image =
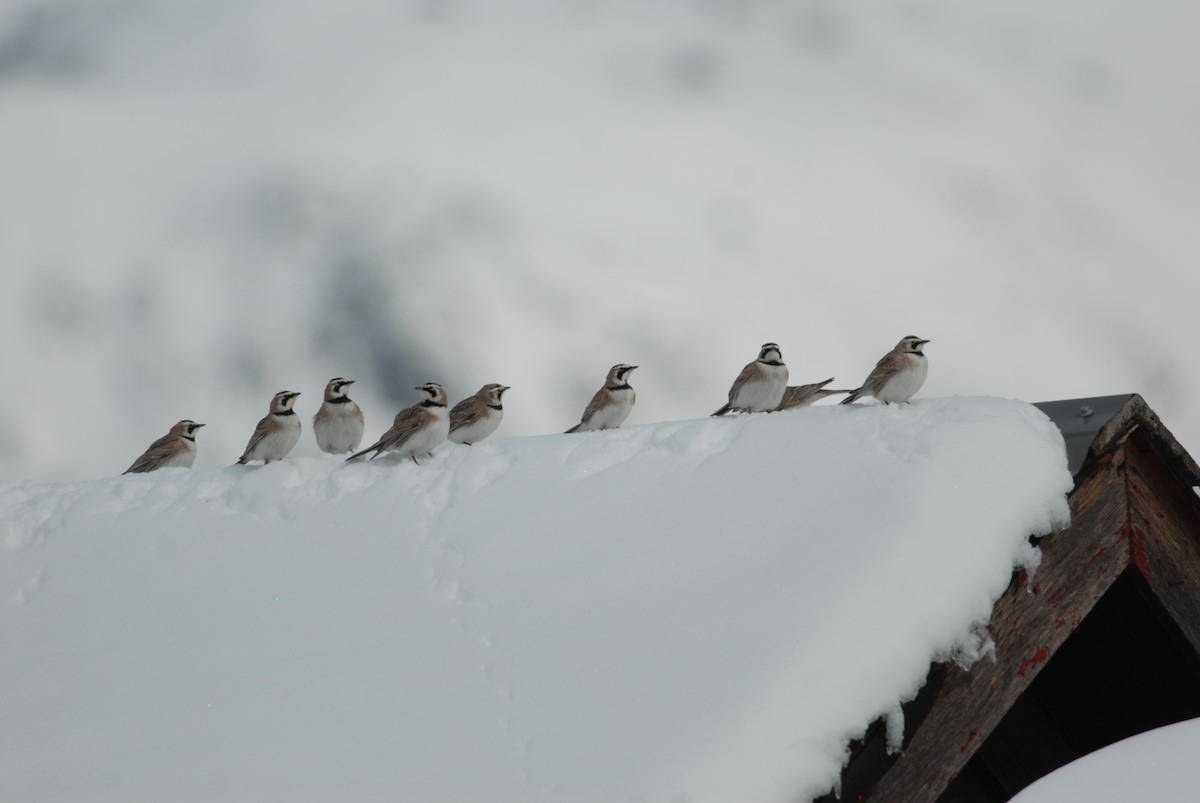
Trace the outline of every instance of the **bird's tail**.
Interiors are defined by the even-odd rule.
[[[832,377],[824,382],[819,383],[819,393],[823,396],[837,394],[850,394],[856,392],[854,389],[829,389],[825,387],[835,379]]]
[[[850,395],[839,404],[849,404],[857,400],[861,395],[864,387],[861,387],[852,391],[849,391]]]
[[[245,454],[236,461],[235,465],[245,465],[248,459]]]
[[[731,403],[727,403],[711,415],[713,416],[723,416],[731,410]]]
[[[347,462],[354,460],[374,450],[378,449],[379,443],[374,445],[356,453],[352,454],[348,457],[346,459]]]
[[[577,424],[564,432],[564,434],[568,434],[573,433],[579,430],[579,429],[582,424],[582,422],[579,424]]]

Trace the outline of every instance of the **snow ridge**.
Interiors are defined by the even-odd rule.
[[[16,799],[290,799],[555,801],[660,800],[794,800],[830,788],[845,757],[846,742],[881,714],[899,731],[898,702],[914,694],[933,656],[987,654],[978,630],[1017,565],[1037,560],[1026,539],[1065,524],[1071,479],[1059,430],[1024,402],[948,397],[895,406],[825,407],[767,415],[671,422],[595,433],[490,440],[471,447],[444,446],[420,466],[388,458],[350,465],[334,457],[298,457],[261,467],[177,469],[62,485],[1,484],[0,622],[8,647],[0,653],[0,708],[9,723],[0,737],[0,787]]]

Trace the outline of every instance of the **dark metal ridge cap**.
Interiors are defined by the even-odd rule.
[[[1200,467],[1180,444],[1138,393],[1109,396],[1042,402],[1034,404],[1059,427],[1066,443],[1069,467],[1074,476],[1095,459],[1114,450],[1135,431],[1142,430],[1152,435],[1174,473],[1191,486],[1200,485]]]

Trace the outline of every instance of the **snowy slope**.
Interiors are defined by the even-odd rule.
[[[1194,211],[1200,204],[1198,6],[1173,0],[1111,0],[1086,11],[1070,0],[899,0],[884,6],[864,0],[341,0],[336,4],[290,0],[6,0],[0,11],[0,365],[18,391],[0,393],[0,478],[64,481],[113,475],[181,417],[208,423],[200,465],[232,463],[276,390],[303,390],[298,412],[310,416],[329,377],[350,376],[371,422],[389,421],[420,381],[441,381],[457,400],[489,381],[512,385],[504,435],[548,434],[572,424],[613,363],[640,364],[633,424],[698,416],[719,407],[733,378],[764,341],[778,341],[797,381],[860,382],[880,355],[907,333],[933,339],[928,395],[985,394],[1040,400],[1140,391],[1187,445],[1200,438],[1194,300],[1200,293]]]
[[[26,801],[113,800],[711,801],[793,801],[829,789],[842,762],[846,740],[916,691],[932,657],[956,654],[968,661],[987,649],[972,634],[1008,583],[1013,566],[1037,563],[1026,537],[1065,523],[1070,482],[1060,433],[1039,411],[1025,403],[987,398],[943,398],[900,407],[827,406],[766,416],[678,421],[598,433],[501,439],[440,450],[423,464],[299,457],[265,467],[179,469],[62,485],[0,483],[0,632],[0,798]]]

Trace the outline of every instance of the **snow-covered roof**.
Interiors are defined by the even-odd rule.
[[[1030,404],[991,398],[941,398],[900,406],[828,406],[771,415],[669,422],[596,433],[491,440],[471,447],[442,448],[423,464],[302,457],[263,467],[177,469],[62,485],[0,483],[0,525],[7,551],[1,567],[0,788],[11,799],[566,801],[792,801],[824,792],[836,780],[848,739],[915,693],[934,657],[973,659],[988,649],[979,629],[1017,566],[1039,560],[1027,537],[1064,525],[1072,482],[1059,429]]]
[[[1038,403],[1063,432],[1076,485],[1070,496],[1072,524],[1038,541],[1042,561],[1032,577],[1020,572],[993,607],[987,631],[994,644],[992,659],[967,668],[935,661],[918,696],[902,706],[906,718],[901,751],[885,752],[885,722],[875,722],[855,745],[839,784],[845,799],[935,803],[942,800],[1000,801],[1066,763],[1121,738],[1200,714],[1195,656],[1200,653],[1200,632],[1194,612],[1200,608],[1200,554],[1194,541],[1200,506],[1193,491],[1200,477],[1197,465],[1138,394]]]

